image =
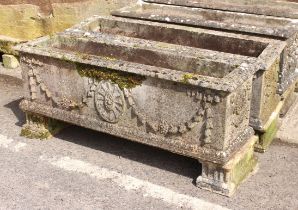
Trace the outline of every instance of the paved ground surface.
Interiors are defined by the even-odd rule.
[[[139,209],[238,209],[298,209],[298,150],[297,146],[276,141],[266,154],[258,155],[260,161],[259,170],[242,185],[234,197],[228,198],[210,193],[196,188],[193,183],[195,178],[199,175],[200,165],[194,160],[176,155],[157,149],[74,126],[67,128],[56,137],[48,141],[29,140],[18,136],[21,126],[24,122],[24,114],[19,110],[18,105],[22,96],[22,88],[20,84],[8,77],[0,76],[0,209]]]
[[[277,138],[281,140],[286,142],[298,144],[298,98],[297,96],[295,104],[291,107],[287,114],[281,121],[281,125],[279,131],[277,135]]]

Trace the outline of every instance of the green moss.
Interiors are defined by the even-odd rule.
[[[197,80],[197,78],[194,74],[190,73],[186,73],[188,74],[184,74],[183,77],[182,82],[186,84],[190,82],[189,81],[190,79],[195,80]]]
[[[235,166],[233,169],[232,174],[232,182],[237,186],[242,182],[243,182],[250,172],[252,172],[255,167],[255,166],[257,163],[257,161],[255,157],[254,156],[254,152],[253,148],[250,148],[250,149],[244,156]]]
[[[56,134],[61,130],[66,127],[66,124],[60,121],[35,114],[28,114],[26,115],[27,119],[30,123],[25,125],[21,131],[20,136],[22,136],[31,139],[37,139],[44,140],[49,138]]]
[[[275,118],[277,119],[275,119],[264,133],[259,133],[259,142],[256,144],[255,149],[258,152],[264,153],[269,147],[270,145],[273,141],[274,140],[278,130],[278,117]]]
[[[21,130],[21,134],[20,135],[27,138],[32,139],[37,139],[44,140],[50,138],[52,135],[48,130],[36,131],[31,130],[29,127],[26,127]]]
[[[99,68],[89,67],[85,65],[77,64],[77,69],[80,76],[85,77],[93,78],[97,80],[97,81],[108,80],[116,84],[122,89],[131,89],[137,86],[141,85],[145,78],[144,76],[137,75],[124,72],[120,72],[106,68]]]

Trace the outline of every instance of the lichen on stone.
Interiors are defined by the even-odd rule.
[[[142,84],[146,77],[142,76],[124,72],[121,72],[113,70],[106,68],[97,68],[85,65],[78,64],[76,65],[78,73],[83,77],[93,78],[98,81],[107,80],[111,81],[112,83],[116,84],[122,89],[131,89]]]
[[[50,138],[52,135],[49,131],[45,130],[35,131],[31,130],[30,127],[25,126],[21,131],[21,132],[20,136],[25,137],[31,139],[37,139],[44,140]]]
[[[48,139],[59,132],[61,130],[65,127],[66,127],[66,124],[60,121],[42,116],[37,114],[26,113],[27,123],[23,128],[21,131],[20,136],[22,136],[31,139],[37,139],[44,140]]]
[[[194,74],[190,73],[186,73],[188,74],[184,74],[183,77],[182,82],[186,84],[190,82],[189,81],[190,79],[195,80],[197,80],[197,78]]]

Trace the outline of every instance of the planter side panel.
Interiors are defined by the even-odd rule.
[[[218,153],[243,142],[248,139],[242,138],[237,140],[241,142],[233,142],[239,135],[247,130],[250,99],[251,82],[247,82],[237,93],[233,94],[235,100],[240,97],[246,103],[243,110],[237,102],[228,108],[230,99],[222,93],[204,89],[186,84],[167,81],[156,78],[140,78],[136,75],[128,75],[96,67],[78,65],[68,61],[45,57],[29,55],[22,55],[23,76],[25,81],[25,99],[31,103],[31,112],[55,118],[64,121],[114,135],[165,149],[173,152],[192,157],[217,162],[222,162],[228,160],[228,155],[223,156]],[[88,77],[80,71],[95,69],[100,72],[100,76]],[[227,119],[226,113],[235,113],[231,118]],[[240,115],[245,117],[240,121]],[[243,90],[246,93],[242,96]],[[226,131],[229,126],[230,130]]]
[[[279,77],[280,61],[278,58],[269,69],[265,71],[261,71],[257,72],[255,78],[253,82],[253,93],[251,110],[250,125],[254,127],[256,130],[260,130],[264,129],[265,124],[269,121],[270,117],[275,110],[279,103],[281,99],[280,95],[278,93],[278,83]]]
[[[225,142],[225,150],[233,145],[241,144],[246,141],[247,136],[245,135],[245,131],[247,128],[249,123],[250,113],[252,94],[252,77],[250,79],[243,83],[244,84],[240,87],[235,92],[230,94],[227,98],[228,103],[226,113],[226,122],[227,128],[225,132],[225,137],[228,141]]]

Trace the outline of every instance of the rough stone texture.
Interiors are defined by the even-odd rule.
[[[243,33],[247,34],[267,36],[272,39],[284,40],[288,43],[285,51],[281,52],[281,67],[279,73],[279,82],[278,93],[283,94],[293,83],[298,77],[297,66],[297,35],[298,27],[296,19],[292,19],[279,17],[252,14],[209,9],[178,6],[163,4],[144,3],[126,7],[112,13],[117,16],[135,18],[147,20],[159,21],[200,27],[204,27]],[[173,4],[177,2],[181,2],[185,3],[185,1],[171,1],[168,3]],[[297,9],[291,13],[293,14],[297,14]],[[278,8],[277,10],[282,10],[282,8]]]
[[[255,144],[255,149],[257,152],[261,152],[263,153],[267,151],[270,145],[275,138],[276,136],[276,134],[279,128],[278,124],[279,122],[279,117],[282,109],[284,105],[284,101],[280,101],[277,107],[271,115],[270,118],[265,126],[263,131],[257,131],[257,135],[259,136],[259,141],[258,139],[256,146]]]
[[[208,162],[202,162],[202,175],[196,180],[198,187],[212,191],[223,195],[232,196],[235,192],[237,188],[240,184],[244,180],[253,172],[255,168],[257,163],[257,159],[254,155],[254,146],[259,137],[254,136],[230,159],[230,161],[223,166]]]
[[[279,72],[280,60],[278,55],[282,52],[285,43],[280,42],[280,47],[274,48],[272,44],[274,40],[257,37],[239,35],[231,33],[226,33],[181,26],[174,26],[168,25],[162,28],[160,24],[154,24],[143,22],[140,24],[135,24],[137,21],[115,18],[109,22],[106,20],[99,21],[97,16],[85,21],[81,24],[71,29],[76,31],[81,30],[90,32],[107,32],[115,34],[118,33],[133,37],[165,42],[190,46],[201,49],[202,47],[204,49],[230,53],[236,56],[237,54],[247,56],[243,59],[256,59],[256,57],[264,60],[264,62],[255,76],[253,84],[253,92],[250,121],[250,125],[255,129],[260,131],[264,131],[264,127],[280,101],[281,97],[278,93]],[[225,71],[221,69],[220,73],[214,69],[209,70],[203,65],[199,63],[197,69],[200,69],[200,74],[225,76]],[[272,49],[276,55],[277,59],[274,61],[270,60],[264,49],[266,46]],[[211,59],[215,56],[209,52],[208,53],[212,56],[204,55]],[[171,38],[167,37],[170,33],[176,33]],[[246,46],[249,46],[253,49],[247,50]],[[153,29],[154,26],[159,29]],[[116,26],[111,27],[114,23]]]
[[[25,112],[45,116],[157,147],[217,165],[220,170],[225,170],[227,187],[221,194],[230,195],[242,179],[250,173],[254,162],[250,152],[252,146],[245,150],[239,158],[243,160],[237,165],[234,156],[243,146],[250,142],[253,131],[249,126],[252,86],[252,80],[255,73],[261,69],[265,72],[276,71],[275,65],[285,44],[275,40],[267,44],[260,39],[255,40],[245,36],[186,27],[118,18],[96,17],[94,22],[84,21],[80,27],[73,28],[50,38],[46,37],[17,47],[20,52],[25,90],[25,97],[20,106]],[[189,46],[196,39],[201,43],[208,43],[221,40],[222,46]],[[237,179],[233,176],[239,172],[237,168],[239,164],[243,166],[241,170],[243,173]],[[241,44],[248,44],[243,49]]]
[[[108,15],[110,11],[133,2],[133,0],[124,2],[119,0],[57,0],[53,1],[27,0],[12,1],[8,0],[2,0],[0,3],[0,51],[7,53],[10,53],[10,46],[5,45],[7,39],[29,40],[46,35],[58,32],[70,27],[86,18],[96,14]],[[14,43],[10,42],[10,45]]]
[[[66,127],[66,124],[56,120],[39,115],[36,114],[26,113],[26,123],[23,127],[22,131],[21,132],[21,136],[32,139],[38,139],[43,140],[48,139],[52,137],[59,132],[65,127]]]
[[[25,116],[19,108],[19,102],[23,97],[23,85],[5,77],[0,77],[0,117],[3,122],[0,126],[1,144],[6,137],[14,141],[6,147],[0,146],[0,190],[0,209],[34,209],[46,206],[50,209],[96,209],[100,208],[129,210],[134,209],[152,210],[179,209],[188,209],[187,203],[192,202],[197,206],[200,200],[219,205],[229,209],[248,210],[296,209],[298,205],[298,192],[295,186],[298,186],[298,179],[294,178],[298,175],[298,146],[292,145],[278,141],[274,141],[269,151],[259,156],[259,169],[239,187],[233,197],[220,196],[195,187],[193,182],[200,173],[201,167],[198,161],[151,147],[76,126],[70,126],[50,141],[37,141],[18,136],[21,130],[20,124],[25,122]],[[109,179],[96,179],[93,172],[99,168],[115,171],[123,176],[130,176],[147,183],[158,185],[151,192],[160,192],[160,187],[173,191],[177,194],[189,196],[191,200],[173,199],[166,190],[163,195],[176,205],[171,205],[161,198],[152,197],[142,189],[131,188],[127,191],[126,185],[120,186]],[[88,164],[88,168],[92,167],[89,174],[65,170],[54,166],[47,161],[42,161],[41,158],[58,161],[67,157],[71,160],[78,160],[82,163]],[[15,146],[26,143],[26,146],[21,148],[16,153]],[[296,131],[298,127],[292,127],[291,132]],[[205,204],[203,207],[193,209],[206,209]],[[298,116],[296,111],[292,116]],[[294,121],[289,120],[288,124]]]
[[[18,59],[15,56],[11,55],[3,54],[5,55],[2,55],[3,64],[5,68],[13,69],[18,68],[20,64],[19,63]]]
[[[286,116],[286,115],[288,111],[294,103],[297,97],[298,96],[294,93],[295,91],[295,84],[292,84],[288,89],[282,96],[283,106],[281,110],[280,115],[282,117]]]
[[[278,58],[274,64],[270,67],[268,71],[260,71],[256,73],[255,78],[253,84],[253,93],[251,109],[250,124],[254,129],[263,132],[267,129],[266,125],[271,123],[271,119],[273,114],[275,116],[275,112],[278,107],[277,107],[281,100],[281,95],[277,94],[278,86],[280,60]]]
[[[217,9],[237,12],[241,12],[255,14],[283,17],[294,18],[298,18],[298,14],[296,12],[298,8],[297,0],[223,0],[225,1],[219,0],[187,0],[189,1],[181,0],[145,0],[146,2],[159,3],[177,5],[195,7],[202,8]]]

